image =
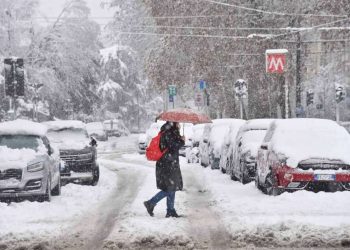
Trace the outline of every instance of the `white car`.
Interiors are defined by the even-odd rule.
[[[260,146],[273,119],[254,119],[246,122],[246,124],[241,127],[238,133],[235,141],[235,145],[232,152],[232,162],[230,159],[229,171],[232,180],[238,180],[245,184],[255,179],[256,166],[256,162],[258,150]]]
[[[53,121],[44,123],[48,128],[48,137],[53,144],[56,145],[60,152],[60,157],[65,164],[61,167],[61,179],[67,182],[74,182],[96,186],[98,182],[100,173],[97,161],[97,152],[96,148],[97,144],[93,138],[89,138],[85,124],[80,121],[62,121]]]
[[[210,163],[209,154],[209,150],[210,142],[209,142],[211,127],[212,129],[212,124],[204,124],[204,128],[203,132],[202,137],[199,143],[199,144],[200,164],[204,167],[207,167]]]
[[[277,195],[286,190],[291,191],[305,189],[313,191],[325,191],[350,190],[350,134],[342,127],[335,122],[330,120],[320,119],[290,119],[286,120],[277,120],[272,123],[261,145],[258,153],[256,182],[256,186],[268,195]]]
[[[46,127],[38,123],[24,120],[17,120],[8,122],[0,123],[0,155],[1,159],[0,168],[0,200],[6,200],[16,198],[24,198],[37,199],[40,201],[51,201],[51,195],[61,195],[60,161],[58,151],[54,149],[46,136]]]
[[[89,136],[91,136],[100,141],[107,141],[108,139],[108,134],[106,130],[104,128],[103,124],[100,122],[91,122],[93,123],[88,123],[86,124],[86,128],[88,132]]]
[[[188,163],[198,163],[200,162],[199,157],[200,159],[199,145],[203,135],[205,124],[197,124],[199,125],[194,125],[192,128],[192,146],[186,149],[186,158]]]
[[[227,133],[228,134],[225,134],[221,150],[221,155],[219,165],[219,169],[220,169],[222,173],[226,173],[227,167],[229,165],[230,161],[229,157],[230,157],[229,151],[230,152],[234,148],[235,142],[236,137],[238,132],[242,125],[244,125],[246,121],[245,120],[237,119],[232,119],[232,120],[229,125],[229,129]]]
[[[147,146],[146,140],[147,138],[146,134],[140,134],[138,138],[138,152],[141,154],[145,154],[145,153]]]
[[[114,136],[118,137],[122,136],[126,136],[130,134],[130,132],[122,120],[116,119],[112,119],[114,120],[105,120],[103,123],[104,130],[106,131],[108,136]]]

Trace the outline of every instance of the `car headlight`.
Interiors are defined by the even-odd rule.
[[[27,171],[30,172],[35,172],[40,171],[44,169],[44,164],[41,162],[33,164],[27,166]]]

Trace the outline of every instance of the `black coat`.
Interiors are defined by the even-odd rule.
[[[167,151],[162,157],[156,164],[156,176],[157,188],[167,192],[172,191],[177,191],[183,189],[183,182],[179,162],[179,149],[184,146],[184,142],[181,137],[179,132],[177,129],[169,128],[170,125],[166,124],[162,126],[161,130],[163,133],[160,140],[160,149],[163,150],[167,147]]]

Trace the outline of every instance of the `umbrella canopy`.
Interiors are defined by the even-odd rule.
[[[184,123],[200,124],[205,123],[212,123],[211,119],[207,116],[203,114],[190,109],[174,109],[162,113],[156,118],[160,120]]]

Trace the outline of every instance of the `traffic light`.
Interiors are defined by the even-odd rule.
[[[336,88],[336,102],[338,103],[342,102],[345,98],[346,96],[346,92],[344,86],[342,85],[337,84],[335,90]]]
[[[12,97],[19,96],[24,96],[24,88],[25,90],[24,83],[24,62],[22,58],[6,58],[5,60],[4,58],[5,79],[5,94]]]
[[[306,94],[306,100],[307,106],[308,106],[314,103],[314,94],[313,90],[308,90]]]

